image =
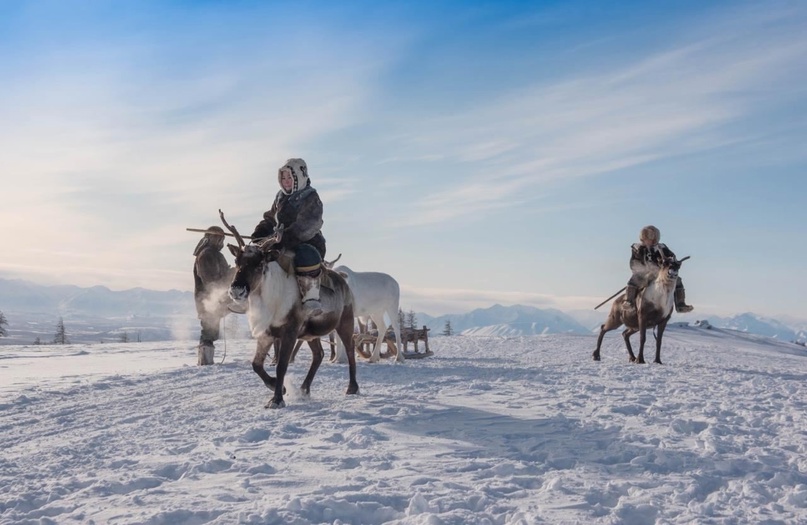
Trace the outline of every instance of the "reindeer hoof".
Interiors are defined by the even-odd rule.
[[[270,402],[265,405],[265,408],[274,409],[284,408],[286,406],[285,401],[281,400],[277,403],[273,398]]]
[[[359,392],[359,388],[358,384],[350,384],[346,392],[347,395],[351,395],[358,394]]]
[[[656,360],[653,362],[660,365],[663,364],[661,361],[662,360]]]
[[[592,355],[594,361],[600,361],[600,355],[598,352],[594,352]]]

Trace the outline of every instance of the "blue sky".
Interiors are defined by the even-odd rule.
[[[696,312],[807,316],[807,278],[804,273],[807,178],[807,5],[799,2],[510,2],[184,2],[4,1],[0,6],[0,169],[3,191],[0,219],[12,233],[0,258],[0,275],[48,283],[191,290],[194,236],[184,228],[216,225],[219,207],[243,231],[252,229],[277,192],[276,170],[288,157],[303,157],[324,203],[329,255],[359,271],[384,271],[402,285],[402,307],[432,314],[458,313],[494,303],[589,309],[626,284],[629,250],[642,226],[654,223],[678,256],[692,255],[681,272]]]

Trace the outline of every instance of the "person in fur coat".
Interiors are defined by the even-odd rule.
[[[264,213],[263,219],[255,228],[251,236],[253,242],[257,242],[274,234],[278,226],[282,225],[281,241],[275,247],[294,251],[295,256],[294,261],[295,271],[300,289],[304,308],[310,317],[322,314],[322,306],[320,302],[320,275],[322,271],[322,262],[326,252],[326,243],[321,231],[323,224],[323,205],[316,190],[311,184],[305,160],[298,158],[291,158],[278,171],[278,181],[280,188],[270,209]]]
[[[230,312],[229,308],[233,303],[227,293],[231,281],[234,275],[234,270],[227,262],[221,252],[224,245],[225,233],[219,226],[211,226],[197,245],[193,253],[196,258],[193,269],[194,281],[194,296],[197,312],[201,325],[201,331],[198,349],[198,365],[211,365],[214,361],[214,341],[219,340],[221,320]]]
[[[638,291],[646,286],[649,278],[657,272],[665,258],[675,258],[675,254],[664,244],[660,243],[660,230],[654,226],[648,225],[640,230],[640,242],[632,245],[631,250],[630,266],[632,273],[626,288],[626,298],[622,306],[629,312],[636,309],[635,301]],[[674,294],[675,308],[678,313],[684,313],[692,311],[694,307],[685,303],[685,290],[682,280],[678,277]]]

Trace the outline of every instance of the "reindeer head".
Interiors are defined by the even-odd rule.
[[[277,250],[271,250],[280,241],[283,229],[282,225],[278,226],[274,235],[257,244],[247,245],[235,227],[230,225],[224,217],[223,212],[219,210],[221,220],[237,241],[239,245],[228,244],[228,248],[235,258],[235,274],[229,290],[230,297],[237,302],[241,302],[247,299],[251,291],[259,288],[263,276],[266,263],[274,259],[273,254],[277,255]]]
[[[674,257],[667,257],[662,261],[661,268],[658,275],[666,274],[666,278],[672,280],[676,280],[678,277],[678,273],[683,262],[689,258],[688,256],[680,260],[679,260]]]

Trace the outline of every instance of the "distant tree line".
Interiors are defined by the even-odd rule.
[[[54,337],[50,344],[70,344],[65,325],[62,317],[59,317]],[[6,328],[8,322],[3,312],[0,310],[0,337],[4,337],[8,336],[8,332]],[[131,342],[132,340],[128,332],[124,331],[119,335],[119,341],[123,343]],[[33,342],[34,345],[48,344],[43,342],[38,335]],[[141,334],[139,330],[135,332],[135,342],[141,342]]]
[[[398,316],[399,325],[403,331],[403,329],[414,329],[418,328],[418,321],[415,312],[411,310],[405,313],[402,309],[399,309]]]

